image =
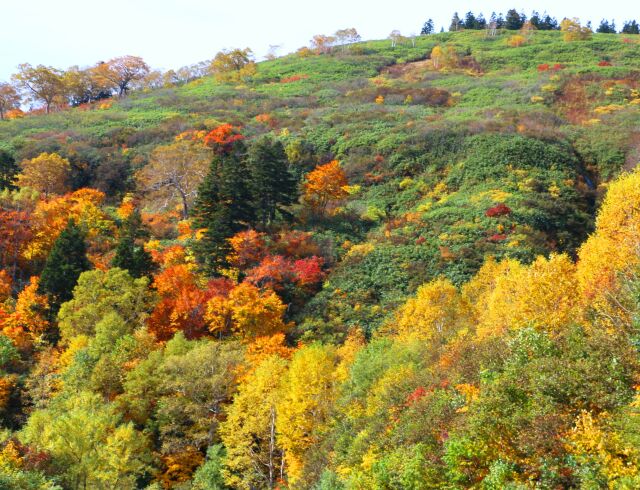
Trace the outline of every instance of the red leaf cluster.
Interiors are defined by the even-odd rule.
[[[298,74],[283,78],[279,82],[281,83],[290,83],[302,80],[303,79],[307,79],[309,75],[303,74]]]
[[[232,126],[231,124],[226,123],[217,127],[208,133],[204,138],[205,145],[221,151],[228,151],[234,142],[239,141],[244,139],[244,136],[240,132],[240,128]]]
[[[511,213],[511,209],[503,203],[500,203],[486,210],[485,215],[488,217],[497,217],[507,215]]]

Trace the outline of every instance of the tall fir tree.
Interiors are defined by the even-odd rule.
[[[297,183],[289,168],[288,160],[282,143],[265,135],[250,146],[247,157],[247,165],[251,178],[252,201],[255,208],[256,217],[263,229],[274,222],[278,214],[287,219],[291,218],[291,215],[285,208],[295,202],[297,195]]]
[[[12,155],[4,150],[0,149],[0,190],[7,188],[12,189],[16,187],[13,183],[15,177],[19,171],[19,169]]]
[[[630,21],[626,21],[624,24],[621,32],[624,34],[640,34],[640,26],[636,20],[632,20]]]
[[[255,223],[255,209],[253,205],[250,178],[245,159],[246,148],[241,141],[237,141],[227,150],[216,155],[212,161],[209,171],[199,189],[198,197],[192,209],[193,223],[196,228],[204,230],[199,239],[194,242],[192,248],[202,269],[210,275],[220,275],[223,269],[228,267],[227,257],[230,251],[229,237]]]
[[[83,231],[76,225],[74,221],[70,220],[55,242],[46,262],[39,281],[39,293],[48,295],[51,319],[56,316],[61,304],[71,299],[73,295],[73,290],[81,273],[90,269],[91,265],[86,255],[87,248]]]
[[[139,278],[145,276],[149,277],[156,268],[151,256],[137,240],[148,235],[142,223],[139,211],[137,209],[123,222],[115,255],[112,261],[112,266],[127,270],[132,277]]]
[[[424,24],[421,30],[420,34],[423,35],[429,35],[435,32],[434,23],[433,21],[430,17]]]

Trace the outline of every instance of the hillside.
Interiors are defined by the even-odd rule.
[[[0,478],[24,488],[124,488],[273,488],[277,479],[281,488],[634,488],[640,484],[640,421],[637,414],[640,212],[640,40],[637,35],[594,34],[590,39],[568,42],[559,31],[538,31],[514,47],[510,32],[468,31],[423,35],[393,47],[390,40],[360,42],[319,54],[308,50],[258,63],[255,75],[230,84],[208,76],[182,85],[143,90],[57,112],[0,121],[0,154],[20,164],[17,185],[0,193],[0,368],[0,398],[3,426]],[[40,189],[23,175],[44,153],[68,169],[63,191]],[[178,173],[187,190],[166,190],[171,172]]]

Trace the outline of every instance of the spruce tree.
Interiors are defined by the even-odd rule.
[[[125,221],[122,226],[120,238],[117,245],[115,257],[112,261],[112,266],[127,270],[132,277],[139,278],[145,276],[150,276],[155,269],[155,265],[150,254],[146,251],[142,245],[136,243],[136,240],[147,235],[144,229],[139,212],[136,209]]]
[[[287,219],[292,215],[284,208],[294,203],[297,196],[297,182],[289,170],[288,160],[283,146],[280,142],[266,136],[254,142],[249,149],[247,157],[247,165],[251,178],[252,201],[255,208],[256,217],[263,229],[272,223],[278,214]]]
[[[90,269],[91,265],[86,255],[86,246],[84,234],[74,221],[70,220],[55,242],[46,262],[39,281],[39,293],[48,295],[51,317],[56,316],[61,304],[71,299],[73,294],[73,290],[81,273]]]
[[[640,34],[640,26],[636,20],[632,20],[630,21],[626,21],[624,24],[621,32],[625,34]]]
[[[517,30],[521,29],[524,24],[526,20],[525,16],[520,14],[514,9],[510,9],[507,13],[505,19],[505,28],[509,30]]]
[[[249,174],[245,161],[245,148],[242,142],[236,142],[231,149],[215,156],[212,162],[208,173],[199,189],[198,197],[192,209],[194,227],[204,230],[201,237],[193,243],[192,248],[202,269],[210,275],[219,275],[222,269],[228,266],[227,257],[230,251],[228,239],[241,230],[255,223],[255,209],[253,205]]]
[[[0,149],[0,190],[7,188],[11,189],[15,188],[13,182],[15,177],[19,170],[19,169],[12,155],[6,151]]]
[[[434,23],[432,19],[431,18],[426,21],[421,30],[421,35],[429,35],[433,33],[434,33]]]

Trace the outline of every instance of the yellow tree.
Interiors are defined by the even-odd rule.
[[[26,91],[30,100],[43,103],[45,107],[46,112],[49,113],[52,106],[56,100],[64,96],[66,90],[62,72],[54,68],[41,65],[34,67],[27,63],[18,66],[18,73],[12,76],[17,85]]]
[[[197,142],[186,140],[180,140],[168,145],[157,147],[152,153],[149,163],[137,173],[136,178],[141,189],[156,206],[163,207],[179,204],[182,209],[182,215],[186,219],[189,213],[190,207],[197,193],[198,188],[207,173],[211,156],[209,150]]]
[[[449,281],[445,279],[438,279],[420,287],[417,292],[416,297],[408,300],[398,311],[395,323],[395,327],[399,336],[405,339],[419,339],[433,342],[444,341],[453,333],[468,325],[470,321],[470,308],[467,302],[463,299],[455,286]]]
[[[286,373],[287,361],[277,356],[270,356],[260,363],[253,373],[240,385],[239,390],[227,412],[227,418],[220,426],[219,432],[227,451],[224,474],[225,480],[230,487],[249,490],[255,488],[274,488],[278,480],[283,480],[282,465],[283,450],[278,447],[276,439],[276,422],[277,418],[276,407],[280,394],[279,390],[280,384]]]
[[[430,57],[431,58],[434,69],[439,70],[442,66],[442,62],[444,55],[444,53],[441,46],[437,45],[432,49]]]
[[[509,329],[530,325],[546,330],[553,333],[575,320],[579,317],[579,301],[575,271],[575,266],[567,255],[552,255],[547,259],[539,256],[530,266],[523,266],[512,260],[496,277],[492,288],[479,298],[475,306],[478,319],[478,336],[498,335]]]
[[[263,291],[249,283],[241,283],[230,292],[228,298],[216,296],[208,302],[206,316],[211,332],[215,334],[225,334],[232,333],[237,334],[244,338],[252,338],[272,335],[283,332],[289,329],[290,325],[284,322],[283,317],[287,307],[277,295],[276,293],[270,290]]]
[[[68,181],[71,169],[70,161],[55,153],[42,153],[33,159],[25,160],[21,163],[22,170],[17,176],[16,183],[21,187],[30,187],[44,194],[45,199],[52,194],[62,194],[68,190]]]
[[[239,82],[250,77],[256,73],[256,65],[253,59],[253,54],[250,48],[240,49],[237,48],[232,50],[224,50],[217,53],[211,64],[210,69],[217,80],[224,82]]]
[[[579,287],[584,305],[589,307],[591,311],[595,312],[606,327],[613,328],[625,328],[631,325],[630,311],[624,305],[624,293],[621,289],[622,278],[632,276],[640,263],[640,188],[640,168],[633,172],[623,176],[609,185],[608,191],[596,220],[596,231],[580,248],[577,274]]]
[[[98,64],[93,70],[96,78],[102,84],[109,85],[117,90],[119,96],[123,96],[127,94],[131,86],[132,82],[139,81],[145,78],[150,71],[149,67],[141,57],[133,56],[124,56],[111,59],[107,62]]]
[[[590,28],[585,26],[581,26],[580,22],[578,18],[564,18],[560,25],[561,29],[563,33],[563,39],[570,42],[571,41],[586,40],[591,38],[592,32]]]
[[[335,395],[335,370],[337,357],[334,348],[330,346],[313,345],[297,351],[292,360],[282,388],[282,395],[277,402],[277,441],[284,451],[284,455],[289,483],[294,486],[302,480],[305,474],[306,453],[317,444],[320,436],[325,429]]]

